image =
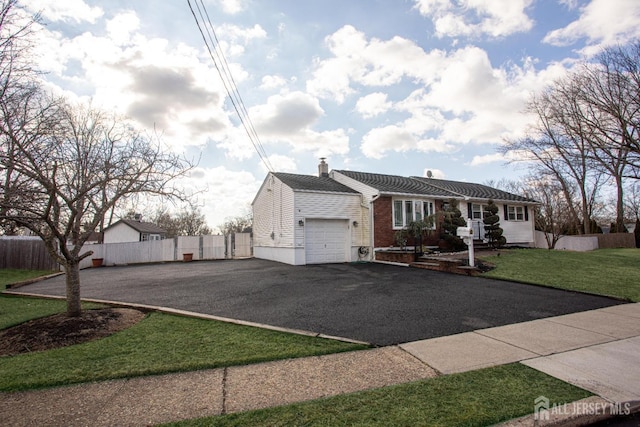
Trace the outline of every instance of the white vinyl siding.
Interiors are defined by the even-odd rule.
[[[254,242],[254,246],[277,247],[294,247],[294,216],[293,212],[294,194],[291,188],[285,185],[273,175],[268,175],[253,204],[253,214],[254,222],[253,226]]]
[[[304,226],[300,227],[298,224],[301,219],[304,223],[309,219],[341,219],[348,220],[348,226],[350,230],[351,241],[350,245],[356,247],[363,246],[367,246],[369,241],[369,219],[368,212],[361,207],[361,196],[357,194],[319,193],[311,192],[295,192],[295,212],[294,223],[296,230],[295,238],[297,247],[301,247],[305,245],[304,238]],[[353,221],[357,221],[357,226],[353,226]]]
[[[140,233],[123,222],[120,222],[105,230],[104,235],[104,243],[118,243],[137,242],[141,240]]]
[[[340,233],[343,237],[344,249],[336,255],[341,261],[358,261],[358,247],[368,246],[370,241],[369,212],[367,208],[362,206],[362,195],[355,193],[344,193],[294,190],[279,180],[276,176],[269,174],[263,183],[252,204],[254,220],[254,256],[295,265],[305,264],[307,237],[305,233],[309,221],[324,220],[338,220],[344,228]],[[329,229],[328,234],[334,233]]]

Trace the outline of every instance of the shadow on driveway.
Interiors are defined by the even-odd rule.
[[[81,297],[161,306],[344,337],[368,342],[382,346],[443,336],[480,329],[604,307],[622,303],[613,299],[535,286],[374,263],[292,266],[258,259],[227,261],[206,261],[88,269],[81,272]],[[65,295],[65,280],[63,275],[16,289],[21,292],[55,295]]]

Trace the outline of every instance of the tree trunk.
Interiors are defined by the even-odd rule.
[[[620,233],[621,232],[626,232],[624,225],[624,200],[623,189],[622,176],[619,175],[615,177],[617,189],[617,194],[616,217],[616,232]]]
[[[73,261],[68,261],[65,265],[66,279],[67,312],[68,317],[73,317],[81,315],[80,287],[80,280],[79,273],[80,275],[79,262]]]

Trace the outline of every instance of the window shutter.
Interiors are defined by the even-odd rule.
[[[528,221],[529,220],[528,211],[528,206],[524,206],[524,215],[525,221]]]
[[[472,203],[468,202],[467,204],[468,210],[468,214],[467,218],[473,218],[472,211]]]
[[[506,204],[503,206],[504,210],[504,220],[507,221],[509,220],[508,215],[508,205]]]

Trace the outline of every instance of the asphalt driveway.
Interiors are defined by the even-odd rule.
[[[547,288],[481,278],[476,278],[375,263],[292,266],[264,260],[243,260],[178,263],[86,269],[81,272],[81,297],[161,306],[344,337],[369,342],[379,346],[419,340],[604,307],[621,303],[612,299]],[[18,291],[51,295],[64,295],[65,280],[63,275],[16,289]]]

